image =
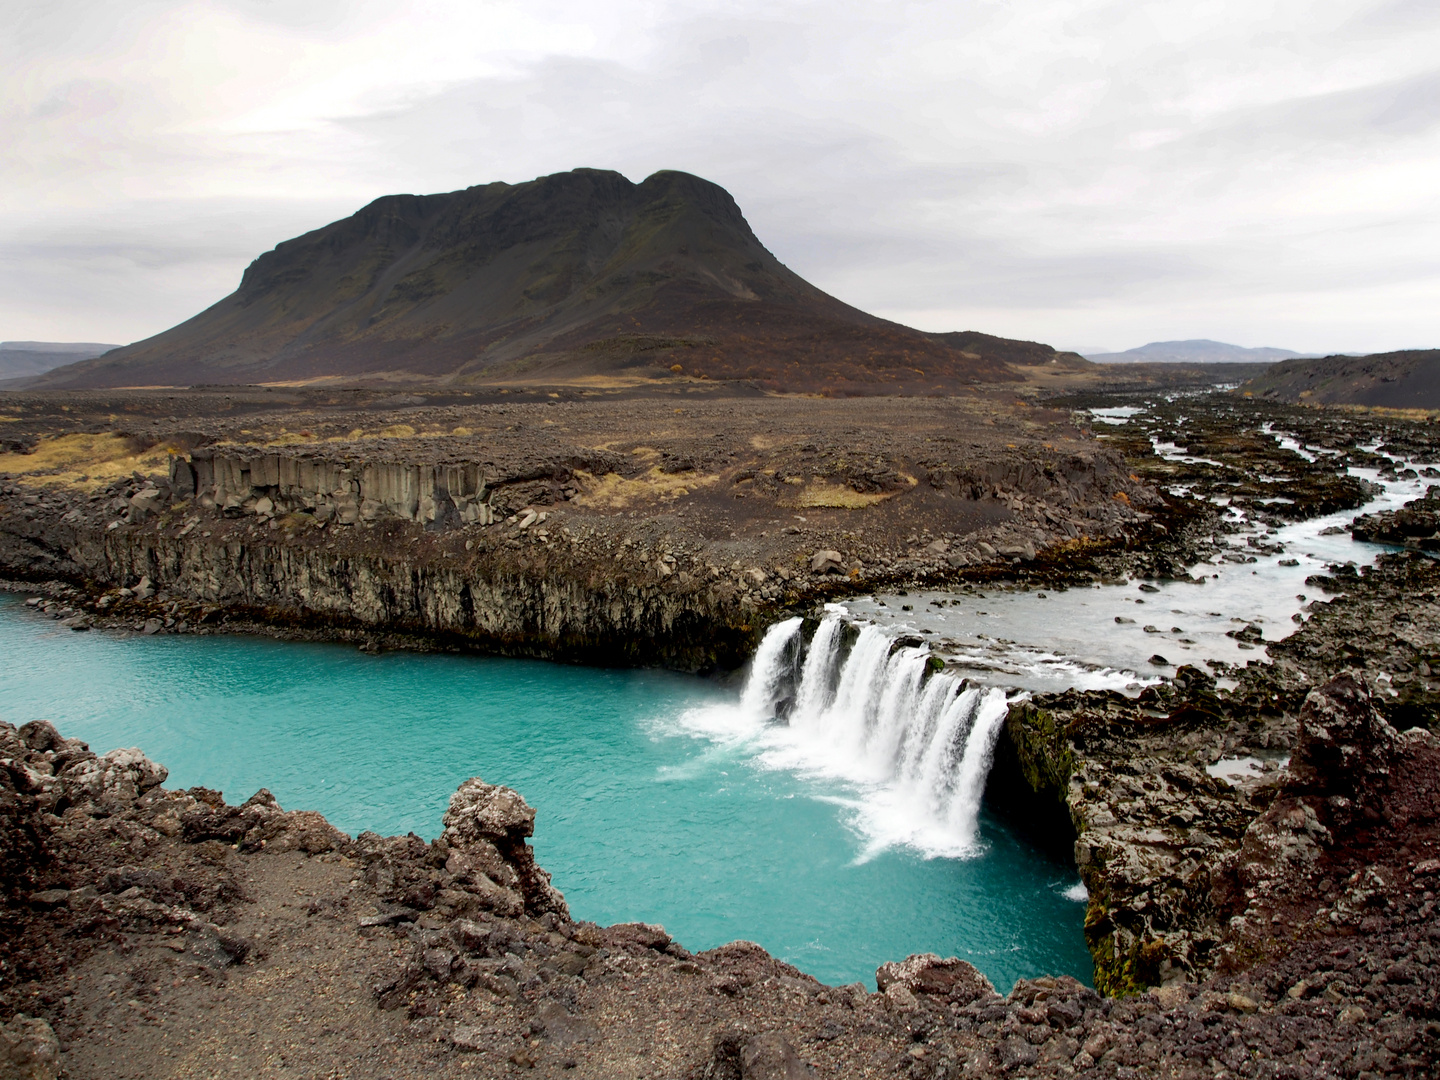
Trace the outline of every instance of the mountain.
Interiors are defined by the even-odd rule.
[[[283,243],[252,262],[234,293],[170,331],[45,376],[46,386],[102,386],[398,378],[462,385],[493,381],[590,378],[632,374],[750,379],[767,388],[840,394],[942,391],[970,383],[1018,380],[1006,358],[1085,365],[1083,359],[1044,346],[973,334],[954,342],[869,315],[826,294],[783,266],[757,239],[728,191],[683,172],[661,171],[637,185],[615,172],[580,169],[514,185],[495,183],[446,194],[386,196],[347,218]]]
[[[1440,408],[1440,349],[1406,350],[1358,357],[1341,355],[1288,361],[1273,366],[1262,375],[1243,384],[1238,392],[1260,397],[1311,404],[1339,404],[1428,409]]]
[[[1247,348],[1206,339],[1191,339],[1178,341],[1154,342],[1122,352],[1090,354],[1086,352],[1086,358],[1095,363],[1150,363],[1154,362],[1179,363],[1270,363],[1311,355],[1278,348]]]
[[[11,379],[38,375],[63,365],[95,357],[117,347],[109,344],[93,343],[69,343],[22,341],[0,342],[0,379]]]

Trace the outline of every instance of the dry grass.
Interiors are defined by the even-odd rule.
[[[627,479],[613,472],[597,477],[582,470],[574,470],[580,493],[575,500],[578,505],[592,508],[621,509],[636,505],[674,499],[688,495],[694,488],[716,484],[720,478],[718,474],[676,474],[664,473],[656,466],[635,479]]]
[[[897,492],[862,493],[844,485],[820,483],[811,483],[789,499],[782,499],[780,505],[793,508],[819,508],[860,509],[878,504],[894,496]]]
[[[266,445],[274,447],[307,444],[317,442],[317,438],[313,433],[283,431],[268,441]]]
[[[46,486],[61,486],[90,491],[139,470],[142,474],[168,471],[171,447],[161,443],[141,450],[133,437],[104,433],[100,434],[70,434],[42,439],[31,454],[0,454],[0,471],[27,477]]]

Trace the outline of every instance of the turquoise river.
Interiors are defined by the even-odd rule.
[[[771,725],[740,723],[741,689],[672,673],[597,669],[527,661],[401,653],[367,655],[345,646],[291,643],[241,636],[120,636],[103,632],[73,633],[0,593],[0,719],[13,724],[44,718],[100,751],[135,745],[170,769],[169,787],[209,786],[236,803],[266,786],[287,809],[318,809],[342,830],[437,836],[448,796],[473,774],[518,789],[538,811],[534,847],[579,920],[658,922],[692,950],[748,938],[826,982],[872,981],[877,964],[923,950],[968,958],[1004,991],[1020,976],[1067,973],[1089,982],[1090,962],[1080,930],[1085,909],[1073,867],[1032,847],[981,808],[962,844],[927,842],[927,830],[873,826],[909,812],[890,789],[777,750]]]

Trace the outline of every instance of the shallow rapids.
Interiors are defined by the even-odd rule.
[[[1305,579],[1337,563],[1369,564],[1387,547],[1353,540],[1346,526],[1359,515],[1395,509],[1422,495],[1434,480],[1422,475],[1390,477],[1374,469],[1350,467],[1348,473],[1373,485],[1376,494],[1362,507],[1269,528],[1234,506],[1225,511],[1238,531],[1224,536],[1225,552],[1187,568],[1193,581],[1135,581],[1054,591],[985,587],[963,591],[916,591],[859,598],[843,606],[852,617],[879,625],[891,633],[917,635],[949,663],[948,670],[978,682],[1013,689],[1047,691],[1112,689],[1133,692],[1186,664],[1267,662],[1263,643],[1233,635],[1247,626],[1259,627],[1265,642],[1288,638],[1309,615],[1309,604],[1329,597]],[[1291,435],[1266,428],[1279,445],[1311,459],[1328,451],[1306,446]],[[1094,411],[1113,423],[1124,422],[1144,410],[1129,407]],[[1391,459],[1413,472],[1430,468],[1431,462]],[[1170,446],[1160,446],[1160,453],[1185,461],[1188,456]]]

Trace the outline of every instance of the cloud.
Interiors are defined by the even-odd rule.
[[[1063,342],[1204,336],[1317,350],[1440,340],[1432,303],[1415,302],[1435,280],[1440,201],[1432,190],[1440,153],[1440,7],[1406,0],[1278,0],[1274,3],[1093,0],[882,2],[458,2],[270,4],[257,0],[169,0],[120,6],[90,0],[25,3],[0,37],[0,139],[15,150],[0,160],[0,337],[117,339],[157,331],[219,298],[263,248],[394,191],[431,192],[588,166],[614,168],[637,180],[660,168],[685,168],[728,187],[763,241],[795,270],[854,305],[937,330],[960,326]]]

